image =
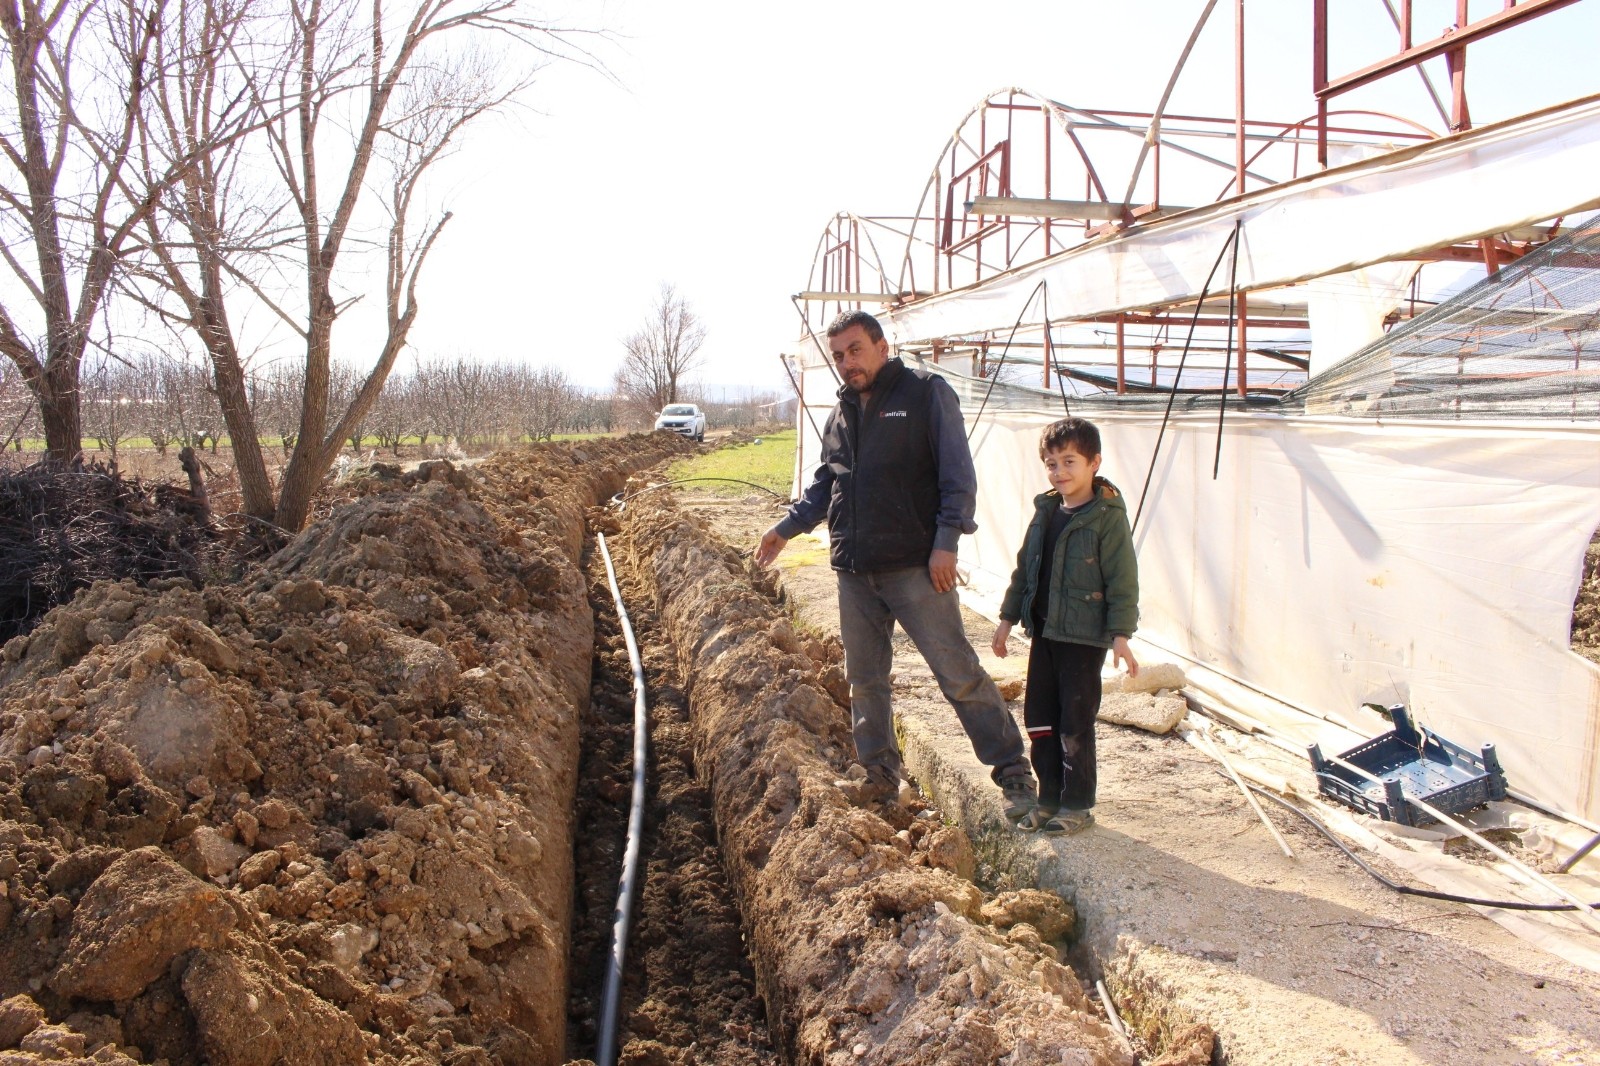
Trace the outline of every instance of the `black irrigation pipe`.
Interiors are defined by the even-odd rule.
[[[646,493],[675,485],[693,482],[711,481],[735,483],[758,489],[768,493],[783,502],[789,502],[784,496],[766,486],[740,479],[721,477],[693,477],[668,481],[652,485],[625,496],[619,494],[612,497],[611,502],[619,505]]]
[[[1205,299],[1211,288],[1211,283],[1224,256],[1236,240],[1238,232],[1237,227],[1219,251],[1197,301],[1173,384],[1140,498],[1131,527],[1133,531],[1137,530],[1170,417],[1193,338],[1193,334]]]
[[[634,760],[631,802],[625,848],[613,925],[611,956],[603,984],[602,1002],[598,1025],[596,1060],[597,1066],[615,1066],[618,1013],[627,940],[632,917],[643,829],[647,757],[647,736],[648,716],[645,681],[641,658],[603,533],[596,534],[631,664],[634,686]]]
[[[1496,900],[1465,896],[1406,885],[1393,881],[1367,864],[1330,830],[1317,819],[1305,811],[1272,792],[1253,785],[1248,785],[1251,791],[1272,801],[1287,809],[1309,823],[1336,846],[1361,869],[1387,887],[1401,894],[1469,905],[1509,910],[1551,912],[1574,911],[1580,909],[1571,903],[1534,903],[1518,900]],[[1590,903],[1589,908],[1600,909],[1600,903]]]
[[[1050,368],[1055,370],[1058,383],[1058,389],[1062,398],[1064,414],[1070,416],[1070,408],[1065,387],[1065,376],[1056,362],[1053,344],[1053,332],[1048,305],[1048,289],[1046,288],[1043,297],[1043,304],[1045,335],[1045,359]]]

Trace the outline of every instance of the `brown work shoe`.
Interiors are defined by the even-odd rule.
[[[853,805],[865,807],[878,804],[898,802],[900,787],[899,781],[876,774],[866,774],[859,777],[856,772],[833,782]],[[859,772],[859,767],[853,765],[850,770]]]
[[[1032,812],[1037,805],[1037,788],[1033,778],[1025,773],[1004,776],[999,782],[1003,795],[1004,802],[1003,815],[1008,822],[1015,823]]]

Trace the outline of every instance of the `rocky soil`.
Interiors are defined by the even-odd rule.
[[[1575,601],[1571,637],[1571,645],[1574,651],[1595,662],[1600,662],[1600,533],[1586,550],[1581,584]]]
[[[381,466],[354,488],[358,497],[300,536],[240,584],[196,588],[187,580],[99,583],[5,646],[0,659],[0,1059],[6,1062],[329,1063],[562,1062],[572,858],[567,846],[581,714],[588,700],[592,620],[579,567],[584,509],[618,489],[627,471],[693,448],[661,435],[500,457],[465,472],[437,462],[408,475]]]

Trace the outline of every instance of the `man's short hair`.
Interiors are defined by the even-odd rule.
[[[877,319],[865,310],[859,310],[841,312],[827,327],[826,334],[830,339],[855,326],[862,326],[871,342],[876,343],[883,339],[883,331]]]
[[[1070,446],[1086,459],[1092,459],[1101,454],[1101,437],[1098,428],[1090,421],[1075,416],[1059,420],[1046,427],[1041,434],[1039,453],[1042,460],[1048,452],[1062,450]]]

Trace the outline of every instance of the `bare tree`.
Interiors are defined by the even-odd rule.
[[[80,407],[83,431],[96,442],[100,450],[109,452],[111,467],[117,469],[120,445],[137,434],[137,413],[132,394],[134,389],[133,372],[114,359],[101,360],[90,372],[80,374],[82,401]]]
[[[545,366],[530,371],[522,367],[517,391],[517,427],[521,435],[534,442],[552,439],[556,433],[561,432],[572,418],[577,394],[564,372],[555,367]]]
[[[288,362],[273,366],[268,372],[252,374],[251,408],[255,421],[263,432],[276,440],[286,457],[294,448],[301,419],[300,408],[304,391],[304,369],[302,364]]]
[[[0,350],[21,372],[38,405],[50,460],[74,462],[81,452],[80,372],[93,329],[102,316],[117,266],[135,247],[135,235],[157,200],[196,161],[194,154],[181,154],[145,171],[132,166],[138,121],[155,68],[151,54],[176,0],[9,0],[0,6],[0,37],[10,75],[0,103],[0,255],[19,285],[0,298]],[[224,138],[240,132],[233,127],[213,131]],[[205,153],[218,141],[196,146]]]
[[[341,410],[349,409],[361,384],[362,375],[358,367],[341,360],[335,360],[330,363],[329,384],[329,402],[331,407]],[[355,453],[359,453],[367,433],[366,417],[347,426],[345,441]]]
[[[229,313],[229,286],[250,288],[276,267],[276,259],[293,234],[284,221],[285,199],[251,177],[260,152],[250,137],[225,135],[219,130],[259,134],[283,113],[284,104],[260,87],[292,68],[291,43],[283,13],[271,11],[263,0],[167,0],[178,11],[152,43],[153,78],[146,94],[148,106],[136,113],[136,152],[143,185],[149,186],[178,160],[193,159],[142,220],[143,256],[128,266],[126,293],[172,327],[185,331],[209,357],[219,409],[230,433],[245,513],[271,518],[275,502],[255,423],[237,414],[250,411],[248,376]]]
[[[172,445],[200,448],[220,434],[221,420],[208,375],[202,367],[188,360],[157,355],[146,355],[133,364],[125,391],[129,397],[138,431],[149,438],[159,454],[165,456]]]
[[[247,511],[291,530],[303,525],[315,492],[345,441],[359,432],[416,320],[422,267],[451,215],[446,211],[420,218],[424,178],[471,122],[503,106],[530,83],[533,68],[488,46],[509,41],[525,56],[583,58],[568,32],[525,16],[520,0],[402,0],[395,10],[380,0],[313,0],[287,8],[273,55],[265,55],[261,26],[240,29],[258,0],[209,0],[235,5],[193,43],[174,45],[171,55],[197,57],[193,65],[175,61],[160,68],[171,79],[156,118],[140,126],[153,162],[183,154],[185,144],[204,136],[206,112],[234,99],[249,99],[265,136],[246,150],[279,178],[272,193],[243,181],[240,163],[192,168],[179,194],[162,200],[162,217],[147,226],[154,265],[145,278],[165,286],[171,318],[195,330],[211,359],[224,415],[234,441],[255,441],[258,428],[245,383],[250,346],[236,334],[230,302],[267,308],[303,351],[303,382],[290,456],[275,501],[264,465],[246,454],[239,469]],[[382,249],[384,334],[347,399],[334,402],[332,356],[338,318],[363,293],[361,250]],[[262,58],[226,70],[246,39]],[[244,86],[244,96],[220,89],[230,78]]]
[[[392,454],[399,456],[401,443],[408,437],[419,432],[415,380],[414,376],[396,376],[391,374],[377,400],[372,407],[368,419],[370,431],[377,439],[379,446],[390,450]]]
[[[489,423],[489,412],[494,400],[496,375],[493,366],[459,355],[442,356],[419,362],[418,381],[427,399],[430,421],[436,433],[454,439],[457,445],[463,447],[481,434],[482,428]]]
[[[705,330],[698,317],[671,284],[663,284],[656,300],[640,329],[624,340],[625,356],[615,376],[615,387],[620,399],[642,412],[653,413],[678,400],[689,373],[701,366],[700,350],[705,340]]]
[[[10,447],[21,450],[23,441],[28,437],[36,416],[36,406],[33,396],[24,384],[20,368],[0,360],[0,454]]]

